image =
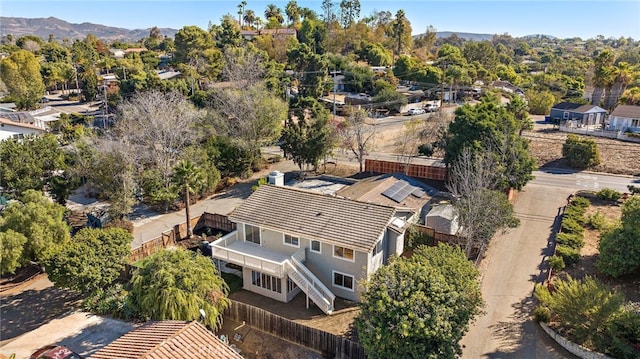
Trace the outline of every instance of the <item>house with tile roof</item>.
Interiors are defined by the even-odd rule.
[[[610,115],[608,121],[607,129],[624,132],[640,133],[640,106],[630,105],[618,105]]]
[[[237,229],[210,244],[214,260],[222,271],[227,262],[241,267],[244,289],[287,303],[301,291],[324,312],[329,314],[333,311],[335,296],[358,302],[361,289],[358,282],[377,270],[392,254],[401,254],[404,247],[404,233],[408,223],[395,207],[353,200],[346,198],[283,186],[263,185],[229,215],[229,219],[237,224]]]
[[[557,104],[551,108],[549,117],[553,120],[560,122],[564,122],[565,126],[570,128],[595,127],[601,127],[604,122],[606,114],[606,110],[597,106],[588,104],[581,104],[566,102]]]
[[[222,341],[199,322],[195,321],[190,322],[182,321],[153,321],[133,330],[91,355],[89,359],[143,359],[147,358],[166,359],[238,359],[244,358]]]

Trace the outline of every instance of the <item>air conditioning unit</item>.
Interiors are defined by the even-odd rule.
[[[284,186],[284,173],[279,171],[274,171],[268,174],[268,183],[271,185],[280,186]]]

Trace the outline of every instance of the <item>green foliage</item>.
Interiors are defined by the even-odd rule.
[[[601,349],[598,344],[611,338],[610,333],[607,329],[617,318],[625,301],[623,295],[612,291],[607,287],[597,282],[592,278],[587,276],[582,280],[576,280],[570,277],[565,280],[554,280],[554,289],[552,293],[546,286],[536,286],[535,297],[541,302],[541,306],[549,309],[551,316],[550,321],[556,324],[568,339],[592,349]]]
[[[131,320],[143,319],[138,309],[131,300],[129,293],[122,284],[118,283],[104,288],[99,288],[92,293],[83,303],[84,310],[100,315],[108,315],[118,319]]]
[[[479,104],[473,105],[464,105],[456,109],[454,121],[449,124],[445,155],[445,162],[450,164],[455,162],[465,148],[469,148],[472,152],[488,151],[495,157],[497,165],[497,183],[495,189],[504,190],[511,188],[520,189],[533,177],[531,173],[535,168],[535,161],[531,156],[528,149],[529,140],[523,138],[518,134],[521,127],[516,120],[513,113],[508,111],[506,107],[501,105],[496,96],[484,96]]]
[[[64,154],[58,145],[55,135],[46,135],[44,136],[29,136],[21,140],[15,139],[7,139],[0,142],[0,183],[0,187],[15,191],[17,196],[29,189],[42,190],[52,177],[55,171],[65,169]]]
[[[582,235],[576,234],[571,234],[566,232],[562,232],[557,234],[556,239],[557,243],[563,245],[576,249],[581,249],[584,245],[584,240]]]
[[[616,315],[614,319],[610,321],[607,327],[607,331],[608,337],[596,342],[596,345],[602,349],[599,351],[608,353],[616,358],[625,359],[632,359],[640,357],[640,314],[631,305],[627,305]]]
[[[595,193],[597,198],[605,201],[616,202],[622,197],[622,193],[612,189],[608,188],[605,188]]]
[[[26,190],[19,201],[11,202],[0,214],[0,233],[10,234],[14,232],[14,237],[11,252],[14,256],[17,252],[15,233],[21,234],[27,239],[22,248],[22,252],[18,261],[21,266],[31,261],[40,261],[47,258],[61,247],[66,246],[70,240],[70,233],[68,225],[64,220],[65,207],[53,202],[40,192],[33,190]]]
[[[556,255],[562,258],[565,265],[570,265],[576,263],[580,260],[580,250],[567,245],[558,244],[556,247]]]
[[[175,248],[161,251],[149,257],[142,263],[142,267],[133,274],[131,295],[132,301],[144,317],[156,320],[197,320],[200,316],[200,309],[204,310],[206,314],[203,323],[215,329],[221,327],[223,310],[230,304],[227,298],[228,287],[218,273],[210,258],[182,249]]]
[[[640,241],[638,241],[640,230],[640,226],[638,220],[640,216],[640,207],[637,206],[640,201],[639,196],[634,196],[623,205],[623,213],[622,222],[620,226],[613,228],[601,235],[599,246],[599,252],[600,254],[596,263],[598,269],[605,274],[617,277],[627,274],[632,273],[640,268]],[[625,216],[625,206],[628,212],[636,212],[629,215]],[[635,218],[636,222],[632,222]]]
[[[243,288],[243,279],[233,274],[223,272],[222,271],[221,276],[229,288],[229,295]]]
[[[573,234],[582,236],[584,232],[584,229],[581,224],[574,219],[570,217],[565,217],[564,219],[563,217],[561,228],[562,228],[562,232],[568,234]]]
[[[551,318],[551,313],[550,309],[544,306],[537,306],[534,310],[534,317],[536,321],[541,322],[548,323]]]
[[[606,230],[609,226],[609,224],[607,220],[603,214],[598,210],[593,214],[589,216],[588,215],[587,223],[594,229],[601,231]]]
[[[133,239],[133,235],[121,228],[97,229],[86,228],[81,230],[73,237],[73,241],[56,252],[43,263],[50,279],[56,287],[72,289],[84,294],[90,294],[98,289],[107,287],[115,281],[120,275],[128,261],[131,249],[130,244]]]
[[[23,249],[28,239],[22,234],[9,229],[5,231],[0,232],[0,275],[2,276],[13,273],[23,264],[22,252],[23,254]]]
[[[380,91],[373,97],[372,102],[379,104],[383,104],[379,108],[385,108],[391,111],[399,112],[401,107],[407,105],[407,98],[402,94],[396,91],[395,88],[385,88]]]
[[[405,250],[412,250],[424,245],[433,246],[435,242],[434,238],[429,237],[427,234],[418,230],[417,227],[411,226],[406,230],[405,236]]]
[[[591,205],[591,203],[588,198],[580,196],[576,196],[571,199],[570,204],[572,206],[574,206],[582,209],[585,210]]]
[[[0,61],[0,78],[4,83],[10,94],[15,100],[17,108],[28,110],[34,109],[44,94],[45,88],[40,71],[40,65],[33,53],[25,50],[19,50],[12,53],[7,57]]]
[[[479,286],[477,269],[466,258],[465,254],[456,247],[442,244],[437,247],[418,247],[411,258],[395,258],[387,265],[376,271],[366,283],[362,297],[361,312],[355,322],[360,342],[364,346],[369,358],[411,357],[416,358],[452,358],[461,353],[459,342],[468,329],[469,322],[481,312],[482,300]]]
[[[630,193],[635,195],[639,195],[640,193],[640,187],[638,186],[628,185],[627,187]]]
[[[236,141],[226,136],[215,136],[206,141],[204,147],[210,160],[214,162],[219,170],[222,177],[249,177],[251,170],[251,165],[253,161],[253,157],[252,153],[243,147]]]
[[[550,257],[549,258],[549,264],[553,271],[557,272],[563,270],[566,266],[562,257],[558,255],[554,255]]]
[[[600,157],[598,147],[595,140],[586,138],[582,139],[578,136],[574,134],[569,134],[564,145],[563,143],[562,153],[572,167],[580,169],[583,169],[595,166],[600,164]]]
[[[550,113],[550,110],[556,101],[556,99],[551,92],[545,91],[539,91],[531,90],[526,93],[527,102],[531,113],[537,115],[546,115]]]

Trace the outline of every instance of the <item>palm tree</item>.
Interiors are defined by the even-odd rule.
[[[289,24],[295,24],[298,20],[300,15],[299,10],[300,10],[295,0],[290,0],[287,4],[285,8],[285,13],[286,13]]]
[[[268,22],[270,18],[275,18],[278,23],[281,24],[284,20],[282,13],[282,10],[275,5],[273,4],[268,4],[264,14]]]
[[[248,10],[245,12],[244,19],[245,23],[250,27],[248,28],[253,28],[253,25],[256,21],[256,16],[254,11],[252,10]]]
[[[613,67],[615,56],[610,50],[603,50],[596,58],[594,62],[594,87],[591,104],[594,105],[599,105],[604,91],[612,82]]]
[[[633,80],[634,76],[634,72],[632,67],[626,62],[620,62],[617,66],[614,74],[615,78],[605,105],[606,109],[612,110],[626,89],[627,85]]]
[[[190,238],[194,235],[190,223],[190,193],[196,192],[195,190],[204,180],[204,176],[201,169],[191,162],[186,160],[180,162],[174,167],[173,182],[184,189],[187,230],[187,237]]]

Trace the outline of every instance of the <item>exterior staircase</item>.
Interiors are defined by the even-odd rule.
[[[324,313],[329,315],[333,312],[334,308],[335,295],[302,263],[292,256],[287,262],[287,272],[288,276]]]

